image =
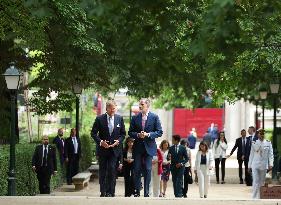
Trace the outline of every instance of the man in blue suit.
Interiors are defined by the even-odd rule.
[[[97,116],[92,128],[91,135],[99,147],[98,146],[99,166],[99,170],[100,196],[103,197],[114,197],[115,195],[116,175],[117,171],[116,166],[118,158],[122,152],[122,144],[126,134],[125,127],[123,119],[120,115],[115,114],[116,110],[116,104],[114,100],[109,100],[106,104],[106,113],[102,115]]]
[[[156,156],[157,150],[157,146],[155,140],[156,137],[161,137],[163,133],[159,117],[155,114],[149,111],[150,101],[146,98],[142,98],[139,102],[140,113],[133,117],[131,121],[129,131],[128,133],[130,137],[135,139],[134,143],[133,152],[134,161],[135,179],[135,188],[136,190],[135,197],[140,197],[141,177],[141,173],[143,170],[144,180],[144,197],[149,197],[149,186],[151,179],[152,160],[153,156]]]
[[[178,135],[173,135],[172,140],[173,147],[172,145],[169,149],[168,156],[168,160],[171,160],[171,171],[173,184],[174,194],[175,197],[183,197],[183,192],[182,194],[183,186],[183,177],[184,173],[185,165],[189,159],[187,155],[187,151],[185,147],[179,144],[181,137]]]

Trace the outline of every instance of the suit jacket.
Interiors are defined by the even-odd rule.
[[[156,146],[155,138],[161,137],[163,133],[161,125],[159,118],[156,114],[149,112],[147,118],[145,125],[144,130],[142,128],[142,113],[140,113],[132,117],[128,134],[129,134],[129,136],[135,139],[134,144],[133,151],[134,149],[134,154],[136,154],[141,151],[142,147],[142,144],[144,144],[147,153],[151,156],[156,156],[157,144]],[[141,131],[144,131],[150,134],[150,136],[143,139],[139,138],[137,134],[141,132]]]
[[[175,145],[174,145],[169,148],[168,156],[168,160],[171,160],[171,166],[170,164],[171,170],[172,171],[174,171],[178,169],[177,167],[176,169],[176,164],[181,163],[183,168],[189,159],[187,155],[187,152],[185,147],[181,145],[178,145],[178,152],[176,152],[175,147]]]
[[[209,174],[210,170],[211,167],[212,169],[213,165],[213,160],[214,162],[213,154],[211,150],[207,150],[209,151],[206,154],[206,166],[210,169],[207,169],[207,174]],[[198,151],[196,155],[195,162],[194,170],[200,170],[201,159],[202,151]]]
[[[53,140],[53,144],[55,144],[59,153],[60,159],[62,163],[64,160],[64,145],[65,141],[64,139],[59,137],[60,136],[56,136]]]
[[[72,141],[72,137],[71,136],[69,137],[65,140],[64,153],[64,157],[70,159],[72,159],[73,158],[75,154],[74,145]],[[78,152],[77,152],[79,159],[81,156],[81,142],[79,137],[76,137],[76,138],[78,145]]]
[[[230,153],[230,155],[232,155],[234,151],[238,148],[237,153],[237,160],[242,160],[243,153],[242,148],[242,137],[238,137],[240,138],[237,138],[235,144]],[[246,142],[245,143],[246,147],[245,145],[245,151],[244,155],[246,161],[247,159],[248,161],[250,152],[249,147],[249,140],[245,137]]]
[[[56,148],[50,145],[48,145],[47,163],[47,169],[50,175],[53,174],[54,171],[57,171],[57,167],[56,152]],[[43,144],[36,146],[32,159],[32,166],[35,166],[36,168],[36,173],[42,167],[43,161]]]
[[[109,150],[103,147],[99,146],[102,139],[103,140],[107,140],[109,144],[113,144],[115,139],[119,141],[119,146],[118,146],[113,147],[113,150],[116,157],[118,157],[122,152],[122,146],[120,146],[122,144],[126,134],[125,127],[123,119],[120,115],[115,114],[114,117],[114,126],[111,136],[110,134],[108,126],[107,114],[102,114],[104,115],[97,116],[94,123],[92,128],[91,135],[98,147],[98,155],[101,156],[106,152]]]

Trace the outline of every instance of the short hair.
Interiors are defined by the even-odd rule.
[[[247,130],[243,129],[242,128],[241,133],[244,131],[247,132],[245,131]]]
[[[43,135],[41,139],[44,140],[45,138],[49,139],[48,135]]]
[[[175,141],[180,142],[181,138],[180,135],[173,135],[172,137]]]
[[[185,146],[185,144],[188,148],[189,144],[188,140],[184,139],[182,139],[180,143],[180,144]]]
[[[170,146],[170,145],[168,140],[162,140],[159,147],[160,147],[161,150],[163,150],[163,145],[166,143],[168,143],[168,150]]]
[[[58,130],[58,134],[61,130],[62,132],[64,128],[59,128]]]
[[[254,126],[253,126],[248,127],[251,128],[253,131],[254,133],[256,130]]]
[[[208,146],[206,142],[205,141],[201,141],[199,145],[199,151],[202,151],[200,147],[200,145],[204,145],[207,153],[208,149]]]
[[[107,101],[106,104],[106,108],[113,106],[111,105],[117,106],[116,102],[112,99],[111,99]]]
[[[140,101],[144,101],[147,105],[149,108],[150,106],[150,100],[147,98],[141,98]]]

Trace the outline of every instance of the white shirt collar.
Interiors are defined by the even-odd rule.
[[[112,119],[114,120],[114,114],[113,116],[109,116],[106,112],[107,118],[108,121],[110,117]]]
[[[145,114],[142,113],[142,116],[145,116],[143,115],[147,116],[148,116],[148,115],[150,111],[148,110],[149,111]]]

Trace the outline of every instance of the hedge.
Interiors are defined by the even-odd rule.
[[[36,146],[39,142],[35,143],[16,144],[16,189],[17,195],[21,196],[28,195],[35,195],[39,193],[38,184],[36,174],[32,171],[31,166],[32,157]],[[0,196],[7,195],[8,178],[9,160],[9,154],[10,154],[8,145],[1,145],[0,148]],[[81,135],[82,153],[82,157],[80,161],[80,171],[86,170],[91,164],[92,160],[94,147],[93,142],[89,135]],[[57,175],[52,177],[51,184],[51,190],[52,190],[61,185],[65,178],[65,171],[61,169],[57,153],[57,163],[58,171]],[[52,138],[50,138],[50,142],[52,142]]]
[[[36,144],[32,144],[26,143],[28,144],[17,144],[16,147],[16,192],[18,196],[31,195],[35,195],[39,193],[38,184],[37,177],[36,179],[36,174],[32,171],[31,166],[32,156],[35,149]],[[0,147],[0,174],[1,172],[0,179],[0,195],[7,195],[8,178],[9,160],[9,145],[4,145]],[[62,174],[60,166],[58,166],[58,174],[54,177],[52,177],[51,185],[51,189],[53,189],[61,184],[62,180]]]

